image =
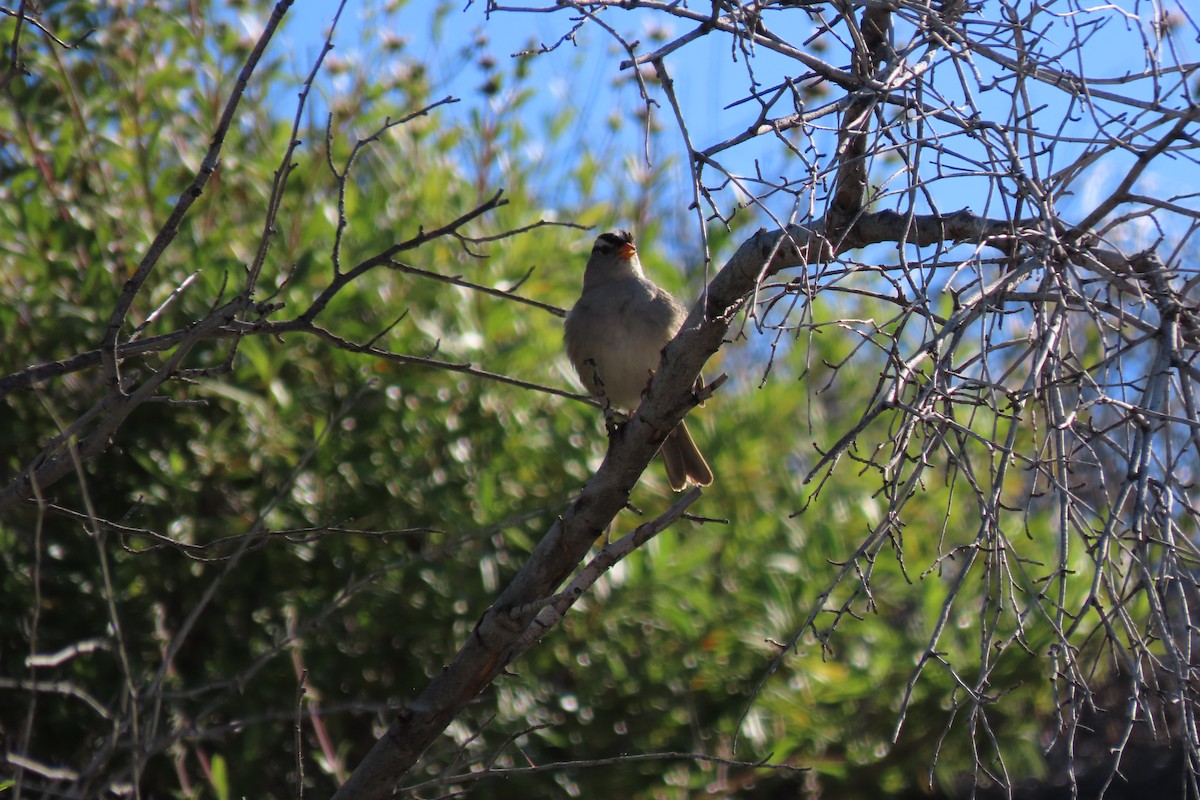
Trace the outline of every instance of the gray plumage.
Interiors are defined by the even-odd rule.
[[[581,296],[565,319],[564,338],[567,354],[586,389],[594,395],[606,397],[616,410],[629,411],[636,409],[658,363],[663,347],[674,337],[686,317],[686,311],[672,296],[645,277],[629,232],[612,230],[597,237],[585,270]],[[661,450],[671,488],[680,492],[690,483],[706,486],[714,479],[710,468],[696,446],[683,421],[664,441]]]

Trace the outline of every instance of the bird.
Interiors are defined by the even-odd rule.
[[[673,339],[687,316],[686,311],[669,293],[645,277],[631,233],[615,229],[598,235],[585,268],[581,295],[567,315],[564,326],[564,344],[569,359],[585,388],[593,395],[605,398],[613,408],[628,413],[636,409],[659,362],[662,349]],[[660,450],[671,489],[682,492],[689,485],[710,486],[713,480],[712,470],[699,450],[683,420],[664,440]]]

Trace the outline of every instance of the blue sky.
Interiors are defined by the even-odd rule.
[[[505,67],[512,55],[534,43],[553,44],[572,26],[570,11],[541,14],[499,13],[486,20],[481,1],[464,8],[465,0],[447,6],[434,0],[412,0],[380,22],[383,0],[350,0],[335,39],[334,56],[387,71],[402,60],[379,53],[375,46],[394,36],[406,40],[404,52],[427,65],[435,87],[432,97],[454,94],[464,101],[442,112],[460,115],[487,108],[488,100],[478,91],[485,78],[475,58],[463,60],[462,51],[485,37],[484,49]],[[608,136],[605,120],[616,110],[627,113],[642,103],[619,64],[624,55],[614,51],[614,40],[593,25],[577,42],[531,60],[532,82],[538,92],[524,113],[539,116],[568,103],[580,111],[570,136]],[[694,145],[702,149],[744,129],[756,112],[750,103],[725,111],[726,104],[745,96],[749,79],[744,55],[732,60],[727,37],[706,36],[671,55],[668,60]],[[983,145],[963,128],[946,125],[952,139],[929,138],[920,153],[922,174],[927,180],[934,168],[945,175],[926,184],[940,211],[951,212],[964,208],[989,216],[1010,217],[1011,199],[999,196],[990,177],[970,176],[970,166],[938,154],[936,145],[949,141],[951,149],[978,156]],[[1113,4],[1092,13],[1091,40],[1077,61],[1064,57],[1062,68],[1083,68],[1089,75],[1115,78],[1145,68],[1140,28]],[[295,59],[295,74],[307,75],[337,4],[331,0],[296,0],[281,36],[272,46]],[[1066,220],[1077,221],[1121,180],[1134,158],[1118,149],[1088,171],[1056,205]],[[1036,119],[1043,135],[1094,136],[1098,118],[1076,109],[1068,113],[1064,92],[1033,81],[1027,87],[1031,107],[1046,106]],[[804,161],[789,154],[779,141],[767,135],[726,158],[727,167],[742,174],[752,173],[757,163],[767,175],[804,179]],[[664,207],[684,216],[692,198],[689,177],[682,169],[684,146],[665,103],[658,116],[666,132],[652,156],[656,163],[675,159]],[[1148,172],[1137,186],[1142,193],[1164,197],[1188,194],[1200,180],[1196,165],[1176,159]],[[989,117],[1003,123],[1011,112],[1012,94],[986,88],[992,79],[1011,82],[1011,75],[988,71],[986,60],[976,59],[977,78],[966,69],[971,101]],[[964,115],[971,113],[961,86],[955,82],[954,64],[942,63],[936,82],[925,88],[924,101]],[[1187,227],[1180,216],[1158,229],[1147,216],[1132,220],[1119,244],[1129,252],[1152,245],[1160,234],[1178,238]],[[667,258],[699,253],[695,216],[687,215],[654,243]],[[651,50],[654,33],[646,15],[614,9],[604,17],[619,33]],[[613,171],[627,175],[643,161],[643,143],[636,126],[626,125],[610,142],[621,156]],[[797,65],[759,49],[749,63],[767,85],[797,71]],[[1069,53],[1069,17],[1042,17],[1061,21],[1061,27],[1026,32],[1049,52]],[[509,155],[548,170],[568,168],[573,154],[560,148],[546,156],[533,147]],[[871,177],[899,192],[907,183],[898,158],[879,157]],[[846,265],[895,263],[898,257],[896,245],[878,245],[866,251],[846,254]],[[1038,160],[1040,169],[1058,169],[1078,155],[1083,144],[1060,143]],[[793,42],[805,42],[813,28],[806,15],[793,9],[780,25]],[[821,155],[806,154],[823,166],[832,163],[832,132],[795,142]],[[816,52],[835,66],[844,66],[844,52],[836,47]],[[970,265],[975,246],[963,244],[948,257]],[[582,219],[599,227],[632,226],[622,219]],[[337,95],[338,77],[325,74],[321,91]],[[289,116],[294,112],[294,93],[280,95],[281,110]],[[751,210],[754,227],[773,225],[766,212]],[[660,33],[669,39],[686,33],[688,28],[678,23]],[[444,7],[439,36],[432,36],[434,12]],[[902,208],[910,197],[901,192],[884,202]],[[780,201],[770,209],[782,218],[792,209]],[[810,102],[814,105],[838,99],[835,90]],[[972,22],[985,31],[990,19],[979,14]],[[973,281],[975,269],[967,268],[956,280]],[[1106,87],[1120,93],[1132,87],[1114,83]],[[380,108],[379,119],[403,110]],[[818,123],[826,127],[837,124],[833,114]],[[929,289],[940,291],[943,270]],[[699,276],[691,275],[688,284],[698,291]],[[997,3],[985,3],[984,12],[999,11]],[[922,191],[911,195],[921,212]],[[822,198],[815,199],[815,214],[823,213]],[[543,193],[546,204],[553,207],[555,196]],[[729,251],[713,252],[718,264]],[[528,0],[551,7],[555,0]],[[751,337],[759,346],[771,337]],[[584,251],[592,233],[580,239]],[[699,258],[679,262],[700,266]],[[897,42],[909,34],[898,29]]]
[[[444,4],[430,0],[417,0],[401,5],[383,26],[377,22],[383,3],[372,0],[350,0],[338,26],[333,56],[352,59],[367,57],[361,46],[364,26],[380,28],[368,38],[377,42],[391,36],[406,40],[405,52],[426,62],[437,88],[433,96],[452,94],[464,100],[444,113],[468,113],[483,102],[478,90],[485,77],[475,64],[464,62],[459,51],[484,36],[487,51],[501,63],[533,43],[552,44],[572,27],[569,13],[537,14],[498,13],[485,20],[483,2],[450,4],[442,20],[440,38],[430,36],[434,11]],[[572,136],[611,136],[605,120],[613,113],[630,112],[642,106],[628,73],[617,68],[623,57],[612,38],[594,26],[586,26],[575,46],[567,43],[554,52],[533,58],[530,66],[538,93],[528,108],[531,114],[547,114],[563,103],[577,107],[580,120]],[[737,98],[743,95],[748,81],[742,61],[731,63],[725,43],[714,36],[684,49],[669,62],[694,143],[703,145],[721,140],[739,131],[745,124],[743,117],[723,113],[717,98]],[[298,0],[288,14],[279,43],[295,61],[296,74],[305,73],[318,52],[336,5],[332,0]],[[672,202],[685,209],[692,201],[688,176],[681,168],[685,146],[665,103],[656,113],[666,133],[650,156],[657,165],[674,158],[678,196]],[[654,33],[669,37],[687,30],[678,24],[654,27],[657,15],[623,12],[605,17],[625,38],[642,40],[646,49]],[[624,125],[616,144],[627,160],[622,169],[638,168],[644,160],[644,140],[636,125]],[[753,170],[752,157],[737,162],[740,169]],[[289,114],[295,99],[290,95],[280,99]]]
[[[350,0],[338,28],[334,56],[350,59],[373,58],[373,67],[388,69],[387,57],[368,56],[362,45],[400,36],[406,41],[405,52],[426,62],[436,86],[435,96],[450,93],[464,100],[446,113],[467,113],[487,102],[477,90],[485,78],[474,62],[464,61],[460,51],[483,37],[486,51],[501,63],[533,43],[552,44],[572,27],[571,11],[549,13],[498,13],[485,20],[484,2],[413,0],[385,12],[386,0]],[[531,70],[538,93],[528,108],[531,114],[546,114],[562,104],[573,104],[581,114],[571,136],[607,136],[605,121],[615,110],[627,112],[642,104],[632,84],[618,66],[624,55],[616,50],[615,40],[593,25],[586,25],[577,42],[532,59]],[[694,145],[703,148],[742,130],[755,115],[749,104],[725,112],[723,106],[745,95],[749,81],[745,57],[731,58],[727,37],[705,36],[667,58]],[[1083,67],[1091,74],[1118,75],[1143,68],[1143,56],[1129,47],[1140,43],[1135,22],[1113,5],[1093,16],[1100,22],[1084,54]],[[318,51],[335,8],[335,0],[296,0],[278,43],[296,59],[296,74],[305,74]],[[943,212],[969,207],[976,212],[1000,216],[1006,212],[994,195],[988,196],[985,178],[958,177],[937,182],[936,199]],[[642,52],[652,49],[655,33],[669,39],[690,28],[660,15],[612,9],[602,17],[626,38],[642,40]],[[768,137],[725,158],[734,173],[752,173],[757,158],[765,173],[776,175],[803,167],[776,142]],[[692,199],[688,177],[682,170],[683,142],[665,102],[657,114],[666,132],[651,158],[657,163],[674,156],[677,170],[670,184],[679,188],[667,202],[685,209]],[[1059,209],[1070,215],[1073,205],[1085,205],[1120,179],[1129,159],[1119,154],[1075,187],[1077,197],[1064,199]],[[760,49],[748,63],[767,85],[797,70],[797,65]],[[1162,194],[1183,193],[1197,176],[1192,165],[1178,164],[1178,171],[1147,175],[1145,186],[1164,186]],[[643,159],[643,142],[635,126],[626,126],[613,143],[625,156],[622,169],[636,169]],[[1054,125],[1063,94],[1033,81],[1029,85],[1033,105],[1050,104],[1048,126]],[[813,27],[805,14],[790,11],[782,24],[792,42],[804,42]],[[1007,96],[996,92],[971,98],[1003,121]],[[1064,47],[1064,29],[1046,29],[1047,50]],[[1055,167],[1071,157],[1072,145],[1055,147]],[[822,55],[840,67],[843,54],[836,48]],[[440,36],[431,36],[434,14],[441,8]],[[1081,130],[1094,132],[1093,120],[1080,113]],[[877,178],[884,180],[895,165],[876,166]],[[939,85],[952,94],[942,102],[961,102],[944,82]],[[782,216],[791,209],[778,203],[771,209]],[[769,218],[759,212],[756,224],[770,224]],[[513,157],[538,158],[536,150]],[[817,146],[828,154],[828,138]],[[536,5],[553,6],[553,0]]]
[[[487,38],[490,50],[499,60],[526,48],[531,41],[551,45],[572,27],[569,13],[497,13],[485,18],[483,1],[468,5],[462,0],[447,5],[439,0],[415,0],[400,5],[378,37],[400,36],[409,41],[409,51],[425,60],[452,93],[467,97],[479,84],[477,72],[464,69],[458,54],[460,47],[474,42],[481,34]],[[570,80],[573,100],[584,99],[604,114],[606,102],[615,100],[609,86],[621,73],[613,54],[613,40],[590,26],[578,36],[578,48],[566,43],[558,52],[534,59],[534,70],[543,74],[549,93],[554,93],[555,83]],[[703,82],[680,81],[679,88],[680,101],[701,126],[701,133],[719,130],[722,118],[719,109],[706,102],[709,92],[696,90],[719,86],[723,95],[744,85],[744,71],[728,61],[715,37],[709,42],[702,42],[683,51],[680,68],[692,76],[701,73]],[[316,54],[337,4],[331,0],[297,0],[284,23],[284,40],[290,50],[307,60]],[[341,48],[357,49],[366,17],[373,21],[384,4],[378,0],[349,0],[334,42]],[[625,11],[619,16],[607,17],[622,36],[647,42],[650,29],[657,28],[669,36],[682,31],[678,25],[651,24],[659,15]],[[584,76],[564,71],[564,63],[581,50],[587,54],[592,66]],[[433,13],[445,4],[441,39],[430,37]]]

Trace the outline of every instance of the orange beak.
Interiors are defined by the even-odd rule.
[[[621,260],[631,260],[636,254],[636,247],[631,243],[627,243],[622,245],[617,254]]]

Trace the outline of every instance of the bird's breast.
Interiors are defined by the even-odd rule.
[[[683,320],[683,311],[670,297],[646,281],[619,281],[589,289],[568,315],[565,333],[568,355],[585,386],[594,394],[603,395],[615,406],[630,410],[637,406],[653,372],[657,367],[662,349],[674,336]]]

